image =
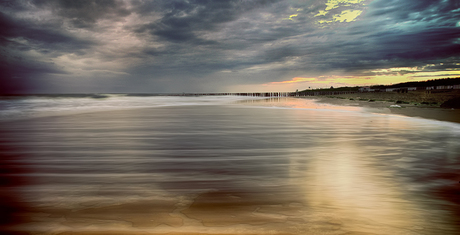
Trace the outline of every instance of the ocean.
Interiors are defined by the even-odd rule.
[[[249,97],[235,96],[144,96],[107,94],[109,95],[25,96],[0,98],[0,156],[1,170],[0,179],[1,231],[13,234],[454,234],[460,233],[460,124],[373,112],[360,107],[340,106],[319,103],[312,99]]]

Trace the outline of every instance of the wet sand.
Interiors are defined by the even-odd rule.
[[[190,106],[103,112],[51,117],[0,123],[2,159],[2,198],[6,199],[11,208],[4,215],[11,220],[0,225],[0,231],[12,234],[80,235],[120,234],[207,234],[279,234],[455,234],[459,231],[460,205],[458,198],[458,171],[460,165],[457,130],[448,125],[354,112],[348,108],[329,111],[255,108],[244,106]]]

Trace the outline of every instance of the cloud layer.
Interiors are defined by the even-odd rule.
[[[270,89],[295,89],[294,85],[299,84],[298,90],[316,84],[339,85],[402,82],[412,79],[421,80],[443,76],[459,76],[460,58],[460,3],[455,0],[432,1],[428,0],[323,0],[284,1],[270,0],[234,0],[222,1],[200,0],[98,0],[67,1],[63,0],[26,0],[12,1],[2,0],[0,4],[0,93],[37,92],[210,92],[246,90],[260,91]],[[292,84],[283,88],[279,84]]]

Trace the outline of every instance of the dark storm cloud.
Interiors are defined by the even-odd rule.
[[[428,29],[424,31],[407,34],[403,33],[392,38],[390,38],[384,41],[380,40],[382,47],[394,49],[390,52],[385,54],[383,58],[389,59],[398,58],[411,60],[426,61],[434,60],[440,58],[448,58],[454,56],[458,56],[458,51],[460,51],[460,44],[455,43],[455,40],[460,37],[460,27],[455,28],[437,29]],[[397,48],[393,45],[398,45]]]
[[[198,44],[217,44],[217,47],[210,47],[209,51],[217,53],[224,49],[237,50],[239,42],[242,50],[252,47],[257,47],[266,42],[273,41],[278,42],[267,48],[262,48],[244,63],[240,57],[237,62],[223,57],[210,64],[202,58],[199,64],[190,67],[194,68],[216,70],[226,68],[234,70],[261,64],[265,64],[285,61],[295,57],[299,58],[296,63],[281,69],[288,70],[293,69],[307,71],[311,70],[322,71],[340,70],[361,75],[363,71],[388,67],[419,66],[429,63],[438,62],[457,55],[460,44],[455,42],[459,37],[460,28],[455,26],[459,15],[451,10],[458,8],[458,3],[454,1],[435,2],[431,1],[374,1],[371,5],[375,7],[365,13],[364,19],[350,27],[341,28],[343,24],[321,31],[312,29],[312,18],[307,16],[315,11],[300,12],[296,21],[276,27],[257,22],[257,28],[248,30],[241,29],[236,31],[238,38],[229,38],[219,41],[205,41],[198,39],[197,35],[203,31],[219,31],[219,24],[224,22],[235,21],[243,8],[229,2],[225,5],[215,6],[195,4],[172,3],[165,8],[167,12],[161,20],[144,26],[139,32],[148,32],[169,42],[186,42]],[[327,15],[318,19],[330,17],[335,14],[339,14],[342,10],[347,9],[346,4],[340,4],[337,8],[330,10]],[[253,27],[256,22],[246,22],[247,27]],[[266,8],[266,12],[274,14],[275,9]],[[308,39],[322,37],[322,41],[312,41]],[[218,20],[214,18],[222,15],[228,16]],[[280,9],[286,10],[288,7],[280,5]],[[407,24],[406,28],[397,26]],[[322,9],[316,6],[315,10]],[[195,61],[188,62],[194,65]],[[286,40],[291,42],[282,43]],[[159,56],[158,52],[154,55]]]
[[[35,51],[44,55],[52,53],[61,55],[67,53],[71,53],[84,54],[83,49],[87,49],[96,43],[88,40],[80,39],[59,28],[56,24],[47,22],[43,23],[25,20],[0,12],[0,51],[1,55],[0,60],[0,93],[14,93],[32,90],[38,85],[32,77],[42,74],[61,74],[65,73],[59,67],[48,61],[41,61],[24,54],[31,51]],[[9,2],[2,2],[7,9],[15,9],[19,11],[26,9],[15,2],[15,6]]]
[[[44,63],[22,58],[23,57],[7,57],[6,55],[2,55],[4,56],[0,61],[0,94],[7,93],[12,93],[33,92],[36,87],[40,86],[37,77],[34,77],[35,74],[61,74],[65,73],[51,63]],[[4,53],[3,49],[1,52]]]
[[[350,27],[343,29],[335,29],[335,35],[328,35],[326,40],[315,48],[316,61],[314,66],[323,70],[341,69],[353,74],[359,74],[363,71],[367,70],[397,67],[406,67],[421,66],[431,63],[438,63],[450,59],[459,60],[460,44],[458,40],[460,36],[460,28],[456,25],[460,18],[460,10],[454,11],[460,7],[458,1],[387,1],[379,0],[371,3],[363,18]],[[337,37],[333,40],[329,40],[333,37]]]
[[[319,76],[326,73],[342,75],[367,76],[376,75],[372,71],[396,67],[413,67],[425,71],[459,71],[460,31],[460,2],[455,0],[430,1],[426,0],[368,0],[357,3],[342,2],[325,12],[327,0],[286,1],[268,0],[234,0],[222,1],[200,0],[98,0],[71,1],[67,0],[23,0],[19,1],[0,1],[0,47],[2,56],[0,60],[2,73],[0,85],[18,90],[38,86],[35,77],[64,75],[78,85],[79,75],[86,82],[94,80],[96,84],[110,83],[110,80],[98,80],[100,76],[124,78],[127,90],[135,90],[135,85],[143,82],[180,84],[184,87],[210,81],[202,77],[215,77],[215,83],[236,84],[262,83],[279,80],[281,76],[295,72],[296,76]],[[364,11],[354,22],[340,22],[336,19],[347,10]],[[219,77],[226,77],[225,81],[218,81]],[[398,73],[410,73],[409,69]]]
[[[381,0],[371,2],[372,7],[368,14],[370,17],[383,16],[390,16],[394,19],[399,20],[424,19],[428,19],[442,17],[452,17],[454,16],[450,13],[454,10],[460,7],[460,3],[455,0],[439,0],[435,1],[431,0],[407,0],[407,1],[389,0],[385,1]]]
[[[111,19],[116,20],[121,17],[129,15],[131,13],[125,7],[124,2],[117,0],[79,0],[75,1],[67,0],[33,0],[32,2],[37,6],[43,8],[50,8],[54,12],[60,16],[70,20],[74,27],[81,28],[86,28],[91,27],[100,19]]]
[[[157,36],[161,39],[169,42],[201,44],[217,44],[218,42],[210,40],[204,40],[199,38],[200,33],[204,31],[216,31],[220,30],[220,24],[236,20],[239,15],[258,7],[262,7],[276,1],[263,0],[253,1],[230,0],[226,1],[198,0],[182,1],[173,0],[175,1],[156,1],[157,4],[147,3],[139,4],[137,7],[139,14],[152,14],[145,9],[151,9],[152,11],[165,13],[159,21],[149,23],[142,25],[134,31],[140,33],[147,32],[152,35]]]
[[[367,26],[380,30],[374,34],[367,37],[371,40],[374,40],[381,49],[388,52],[383,53],[384,59],[400,58],[404,59],[426,61],[424,60],[442,59],[459,55],[454,51],[458,51],[460,45],[457,41],[460,36],[460,27],[455,26],[460,18],[460,11],[452,11],[458,9],[460,5],[458,1],[414,1],[376,1],[375,5],[379,7],[371,8],[367,17],[371,19],[375,16],[380,16],[375,19],[381,19],[385,18],[390,21],[382,25],[377,20]],[[399,28],[396,26],[405,24],[406,22],[407,26]],[[387,27],[395,24],[396,27]]]
[[[33,22],[16,19],[0,12],[0,28],[3,28],[0,32],[0,44],[11,46],[23,50],[32,49],[35,47],[45,50],[50,49],[58,49],[64,52],[75,50],[88,47],[95,42],[79,39],[71,35],[51,24],[38,24]],[[11,39],[17,39],[19,38],[26,40],[28,40],[21,43],[16,42]]]

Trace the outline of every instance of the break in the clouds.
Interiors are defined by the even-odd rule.
[[[268,91],[304,89],[308,87],[317,87],[374,84],[385,84],[415,80],[460,76],[460,2],[456,0],[316,0],[288,1],[266,0],[157,0],[153,1],[133,0],[83,0],[79,1],[61,0],[0,0],[0,93],[39,92],[175,92]]]

